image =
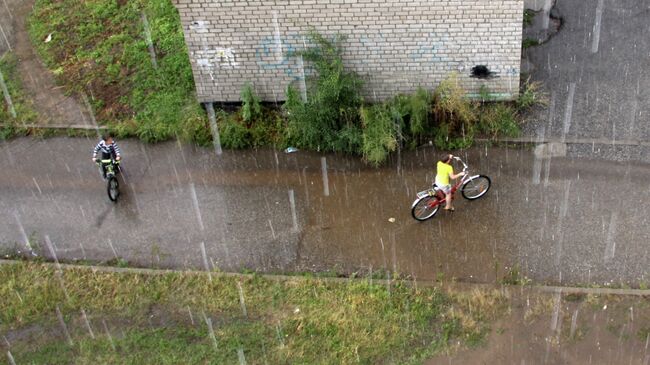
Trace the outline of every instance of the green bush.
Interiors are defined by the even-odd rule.
[[[219,111],[217,114],[217,124],[219,128],[220,140],[222,147],[229,149],[243,149],[251,146],[251,138],[250,133],[247,127],[237,119],[235,114],[229,114],[223,111]]]
[[[171,127],[167,124],[156,119],[145,119],[140,121],[136,133],[138,137],[143,141],[149,143],[153,143],[162,141],[166,140],[170,138],[175,134]]]
[[[260,98],[256,96],[250,83],[247,83],[243,89],[241,93],[241,97],[242,105],[241,112],[242,118],[245,122],[249,123],[261,117],[262,111],[261,103]]]
[[[340,152],[350,154],[359,154],[359,151],[362,151],[363,139],[364,137],[362,128],[358,125],[354,124],[350,124],[345,126],[340,130],[338,134],[338,138],[333,142],[333,150],[336,152]]]
[[[517,121],[515,109],[503,103],[492,103],[482,106],[478,126],[481,132],[486,134],[492,138],[496,138],[501,136],[516,137],[521,132]]]
[[[271,146],[276,147],[285,147],[285,121],[282,115],[278,111],[270,109],[263,110],[262,116],[250,126],[249,130],[251,137],[252,146],[257,147]]]
[[[391,152],[397,148],[398,142],[396,134],[396,122],[391,112],[390,108],[385,105],[378,104],[367,107],[362,107],[360,113],[364,128],[363,131],[363,137],[362,152],[365,160],[373,165],[377,166],[383,162]]]
[[[356,147],[356,139],[354,132],[359,124],[359,108],[362,102],[361,91],[362,83],[360,78],[354,73],[345,70],[342,59],[343,50],[341,44],[345,38],[339,35],[330,40],[315,32],[310,32],[309,37],[311,42],[314,46],[294,55],[302,57],[313,66],[316,75],[306,80],[308,87],[308,100],[303,102],[294,88],[290,86],[287,91],[287,99],[284,106],[288,120],[288,142],[298,147],[316,150],[335,151],[353,151]],[[345,134],[340,134],[345,129]]]
[[[138,137],[138,127],[137,123],[133,120],[128,120],[126,121],[109,123],[108,127],[110,131],[116,138],[121,139],[133,137]]]
[[[456,74],[452,74],[451,76],[442,81],[434,93],[433,109],[432,112],[434,116],[436,125],[435,132],[435,142],[438,147],[444,149],[450,149],[465,148],[471,146],[473,140],[475,125],[477,119],[476,106],[466,96],[465,90],[459,85]]]
[[[537,12],[534,11],[529,9],[527,9],[524,11],[523,18],[523,27],[525,28],[531,25],[532,25],[534,17],[536,16]]]
[[[29,134],[29,130],[25,128],[21,127],[15,121],[7,120],[2,123],[4,125],[0,129],[0,141],[9,139],[20,136],[24,136]]]
[[[213,137],[207,116],[204,110],[198,105],[190,107],[186,110],[186,115],[181,124],[179,135],[180,139],[187,142],[194,142],[200,146],[205,147],[212,145],[213,141]]]
[[[536,105],[540,105],[545,106],[548,104],[547,96],[542,90],[542,86],[541,82],[536,81],[532,83],[529,77],[522,85],[518,99],[516,101],[516,105],[519,110],[523,111]]]
[[[522,48],[525,49],[539,45],[540,43],[537,39],[533,38],[527,38],[523,40],[522,44]]]
[[[410,133],[415,137],[425,134],[428,132],[431,133],[429,122],[432,102],[432,97],[428,90],[419,87],[415,94],[411,95],[408,99],[407,105],[410,124]]]

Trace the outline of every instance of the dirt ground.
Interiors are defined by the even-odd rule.
[[[4,0],[0,6],[0,24],[3,33],[0,39],[0,55],[9,50],[14,52],[18,59],[18,71],[21,76],[24,89],[33,102],[34,107],[39,116],[38,124],[59,125],[87,125],[92,124],[92,120],[82,101],[77,100],[73,97],[65,95],[63,89],[57,86],[53,74],[42,62],[32,46],[27,29],[27,18],[36,0]],[[53,34],[53,41],[56,41],[57,34]]]
[[[462,350],[438,356],[425,363],[427,365],[448,365],[457,364],[472,365],[495,364],[503,365],[550,364],[556,365],[583,364],[603,365],[608,364],[650,365],[650,297],[635,297],[558,294],[535,294],[531,292],[522,291],[513,294],[511,307],[509,315],[495,322],[485,343],[469,350]]]

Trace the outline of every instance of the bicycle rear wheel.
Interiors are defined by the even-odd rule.
[[[490,178],[484,175],[479,175],[472,178],[463,184],[461,188],[461,192],[464,198],[470,200],[474,200],[479,198],[486,194],[492,184]]]
[[[425,196],[417,201],[412,208],[412,214],[413,218],[419,221],[424,221],[431,218],[436,214],[439,209],[440,205],[440,199],[435,196]]]
[[[110,200],[114,202],[116,202],[119,196],[119,184],[117,179],[113,176],[112,176],[108,178],[107,187],[107,192]]]

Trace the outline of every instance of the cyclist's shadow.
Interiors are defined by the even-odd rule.
[[[96,227],[101,227],[108,216],[111,212],[115,214],[116,218],[121,219],[125,219],[131,222],[140,222],[139,213],[134,186],[126,183],[129,182],[128,174],[125,179],[125,171],[116,176],[118,177],[120,193],[117,201],[115,202],[106,199],[106,208],[97,216],[96,223]]]

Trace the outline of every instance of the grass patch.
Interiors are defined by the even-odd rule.
[[[8,139],[15,136],[27,134],[27,130],[20,125],[35,122],[38,118],[30,98],[24,92],[20,77],[17,72],[17,57],[11,52],[6,52],[0,59],[0,73],[13,107],[13,111],[6,101],[4,93],[4,88],[0,88],[0,121],[3,125],[0,129],[0,140]]]
[[[534,38],[525,38],[522,44],[523,49],[527,49],[536,46],[540,44],[539,40],[538,40]]]
[[[255,276],[244,278],[214,274],[211,282],[205,274],[174,274],[152,275],[95,272],[83,269],[67,269],[59,274],[53,269],[34,262],[0,266],[0,327],[2,331],[41,326],[60,332],[55,313],[58,306],[72,334],[73,344],[69,345],[63,336],[46,336],[37,343],[30,341],[13,343],[11,351],[17,363],[109,363],[142,364],[199,363],[237,363],[240,350],[249,364],[274,363],[336,364],[347,363],[416,363],[458,341],[468,344],[480,343],[487,332],[489,321],[505,311],[505,298],[497,291],[474,291],[470,293],[453,293],[434,288],[412,288],[396,282],[391,286],[371,284],[367,281],[329,282],[314,278],[298,278],[275,282]],[[165,318],[178,318],[183,312],[186,319],[158,326],[147,324],[148,314],[157,308],[164,308]],[[82,308],[95,329],[95,339],[90,338],[80,321]],[[112,345],[101,324],[101,319],[108,319],[114,335],[121,328]],[[202,312],[212,320],[218,349],[213,346]],[[116,313],[128,318],[126,326],[110,320]],[[193,326],[188,322],[188,307],[194,313]],[[240,286],[246,309],[245,315],[240,301]]]
[[[187,108],[196,105],[192,72],[178,13],[169,0],[109,0],[87,1],[65,0],[61,1],[37,0],[28,21],[29,32],[33,43],[41,57],[53,72],[67,93],[87,96],[98,120],[105,124],[109,122],[128,123],[133,120],[137,126],[129,132],[146,141],[153,142],[175,137],[180,131],[181,122],[185,120]],[[145,34],[150,32],[156,57],[156,65],[151,59]],[[149,29],[144,29],[146,16]],[[43,42],[51,34],[51,42]]]
[[[524,28],[529,26],[532,25],[534,17],[536,16],[537,12],[534,11],[530,9],[526,9],[524,12],[523,17],[523,24]]]
[[[648,340],[650,337],[650,325],[649,327],[645,327],[638,330],[637,335],[638,339],[642,341],[648,341]]]

